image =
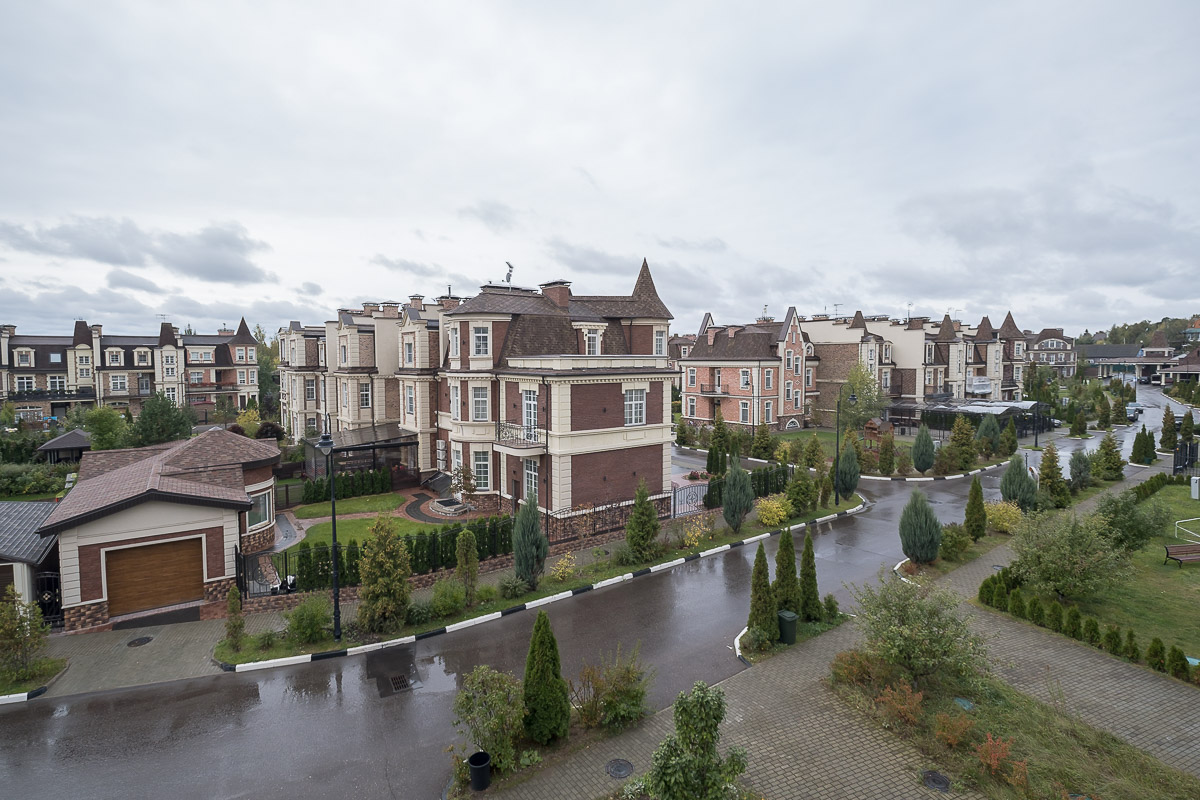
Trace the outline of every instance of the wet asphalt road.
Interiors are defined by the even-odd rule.
[[[524,612],[478,627],[378,653],[252,673],[225,674],[152,686],[42,701],[0,709],[0,796],[13,797],[72,795],[91,798],[144,797],[205,798],[306,798],[348,793],[363,797],[436,798],[449,775],[450,761],[443,749],[454,741],[451,706],[459,675],[482,663],[521,674],[535,613]],[[662,709],[696,680],[720,681],[744,668],[728,647],[746,620],[753,549],[749,546],[548,606],[567,676],[576,674],[583,659],[593,661],[620,642],[625,652],[640,644],[643,661],[656,668],[649,705]],[[850,602],[846,584],[866,582],[902,558],[895,522],[913,487],[926,491],[942,521],[961,521],[969,480],[916,483],[862,481],[860,491],[873,505],[867,513],[813,529],[821,593],[834,592],[845,608]],[[1149,409],[1143,416],[1149,427],[1159,426],[1162,396],[1139,386]],[[982,476],[986,498],[997,498],[1001,469]],[[402,676],[419,683],[415,691],[393,693],[391,677]],[[1093,449],[1098,441],[1059,441],[1066,456],[1079,445]],[[1122,437],[1127,451],[1135,431],[1132,427]],[[773,560],[777,536],[765,544]]]

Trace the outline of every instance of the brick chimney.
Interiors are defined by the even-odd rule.
[[[384,318],[399,318],[399,304],[395,303],[381,303],[381,313]]]
[[[541,293],[557,306],[564,309],[569,307],[570,298],[571,294],[570,289],[570,282],[563,280],[557,280],[542,284],[540,284]]]
[[[718,332],[718,329],[714,327],[711,327],[706,330],[707,336],[707,342],[710,347],[714,344],[715,338]]]
[[[366,317],[371,315],[379,310],[379,306],[377,303],[373,303],[363,302],[362,312]]]
[[[423,308],[423,296],[418,294],[410,295],[408,306],[420,312]]]

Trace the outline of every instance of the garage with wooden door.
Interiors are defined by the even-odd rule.
[[[203,599],[203,538],[196,537],[177,541],[120,549],[106,550],[104,554],[109,616],[113,616]]]

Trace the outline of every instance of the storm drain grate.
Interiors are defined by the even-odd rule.
[[[606,763],[606,771],[609,776],[619,779],[623,779],[629,777],[633,771],[633,766],[630,761],[623,759],[613,759]]]
[[[950,785],[950,781],[945,775],[933,770],[927,770],[922,773],[922,778],[925,786],[929,788],[943,793],[948,792]]]
[[[393,692],[400,692],[407,691],[412,688],[410,683],[407,677],[402,675],[394,675],[390,677],[390,682]]]
[[[143,636],[134,639],[127,643],[127,647],[139,647],[151,642],[153,637],[147,636]]]

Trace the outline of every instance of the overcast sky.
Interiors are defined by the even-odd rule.
[[[0,323],[18,324],[20,333],[68,333],[77,317],[116,333],[153,333],[161,317],[206,333],[241,316],[272,331],[293,318],[312,325],[364,300],[473,293],[515,264],[514,283],[530,285],[565,277],[579,294],[628,293],[644,256],[681,333],[695,331],[705,310],[723,324],[786,310],[928,315],[999,322],[1010,308],[1022,328],[1063,326],[1070,332],[1200,312],[1200,10],[1199,2],[1076,2],[570,3],[32,2],[0,0]]]

